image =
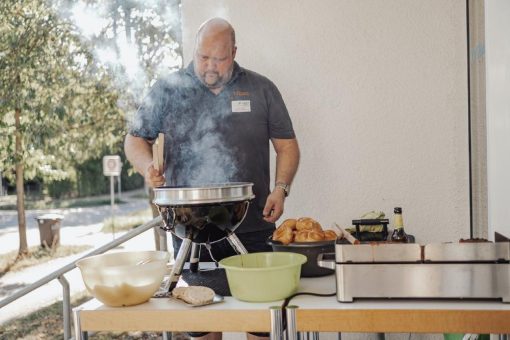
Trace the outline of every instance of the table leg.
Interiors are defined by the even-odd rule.
[[[270,308],[271,330],[270,336],[270,340],[282,340],[283,338],[283,319],[282,310],[281,306],[272,306]]]
[[[298,338],[296,323],[296,312],[297,306],[292,305],[286,307],[287,328],[286,332],[287,336],[287,340],[297,340]]]
[[[87,340],[88,338],[88,332],[85,331],[85,332],[81,330],[80,315],[79,316],[80,312],[81,309],[77,307],[73,309],[73,313],[74,329],[75,336],[74,339],[77,340]]]

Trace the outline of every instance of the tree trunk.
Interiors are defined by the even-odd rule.
[[[19,246],[18,257],[28,253],[28,249],[26,229],[26,222],[24,200],[24,175],[23,154],[22,137],[20,119],[21,109],[17,108],[15,110],[15,125],[16,129],[15,136],[16,170],[16,182],[17,204],[19,235]]]

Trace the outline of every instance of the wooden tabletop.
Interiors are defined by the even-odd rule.
[[[340,303],[333,297],[296,296],[289,305],[297,305],[296,322],[298,331],[351,332],[402,332],[445,333],[483,333],[510,334],[510,305],[498,301],[424,300],[363,300],[350,303]],[[283,301],[264,303],[250,303],[239,301],[232,297],[226,297],[224,302],[202,307],[190,307],[172,299],[152,299],[146,303],[129,307],[106,307],[96,300],[92,300],[78,307],[82,331],[133,331],[137,330],[154,331],[216,331],[239,332],[249,331],[268,332],[271,328],[269,307],[280,306]],[[319,278],[302,278],[299,290],[320,293],[335,293],[335,279],[332,275]]]

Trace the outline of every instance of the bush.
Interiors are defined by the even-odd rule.
[[[68,198],[76,196],[76,183],[67,179],[65,180],[51,182],[46,184],[47,191],[49,196],[53,198],[59,199],[64,198]]]

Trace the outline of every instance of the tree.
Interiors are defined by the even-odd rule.
[[[112,150],[119,145],[125,134],[125,124],[126,114],[134,110],[140,97],[141,89],[146,88],[163,69],[180,68],[181,47],[180,43],[179,15],[168,15],[178,11],[179,1],[85,0],[56,0],[52,3],[44,0],[3,0],[0,4],[0,119],[0,172],[16,184],[18,218],[20,242],[19,255],[27,253],[26,228],[24,205],[24,181],[38,177],[48,181],[74,178],[76,165],[97,157],[106,150]],[[99,11],[103,21],[96,33],[82,36],[78,20],[84,11]],[[129,65],[112,61],[121,61],[127,56],[138,55],[136,62],[143,76],[130,74]],[[113,50],[116,57],[109,60],[102,60],[100,50]],[[133,77],[143,82],[134,82]],[[128,43],[123,45],[121,39]]]
[[[123,117],[116,104],[117,94],[111,87],[106,71],[101,72],[93,62],[92,55],[82,45],[77,35],[72,33],[70,24],[59,19],[48,5],[42,0],[19,1],[7,0],[0,3],[0,118],[0,134],[5,137],[0,140],[0,158],[3,172],[9,178],[15,177],[16,183],[18,219],[20,242],[18,254],[22,255],[28,252],[24,206],[24,180],[40,176],[51,179],[65,178],[69,176],[69,166],[78,160],[86,159],[93,151],[89,143],[115,143],[116,129],[123,124]]]

